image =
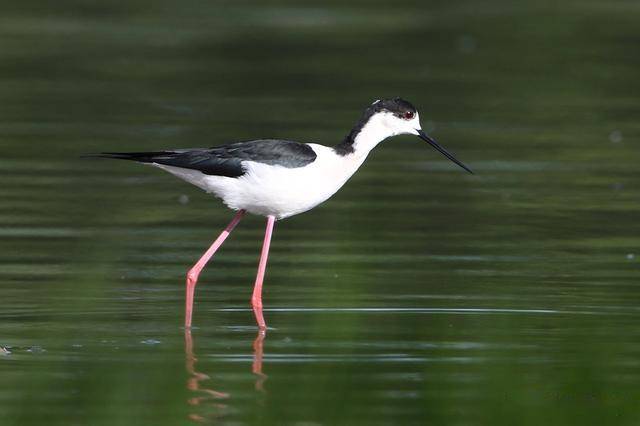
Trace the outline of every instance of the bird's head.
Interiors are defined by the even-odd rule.
[[[407,101],[400,98],[377,100],[370,105],[365,111],[363,119],[369,124],[380,128],[386,132],[388,137],[404,134],[412,134],[417,135],[417,129],[421,128],[419,119],[419,115],[415,107]]]
[[[468,167],[458,160],[422,130],[418,112],[414,106],[409,102],[400,98],[377,100],[366,109],[359,124],[359,131],[367,129],[372,133],[380,140],[393,136],[405,134],[415,135],[428,143],[434,148],[450,160],[470,173],[474,173]]]

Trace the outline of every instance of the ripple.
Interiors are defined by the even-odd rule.
[[[340,308],[331,308],[283,307],[281,308],[264,308],[265,312],[343,312],[398,313],[423,314],[526,314],[561,314],[572,315],[576,314],[587,315],[596,315],[605,313],[593,311],[575,311],[548,309],[517,309],[495,308],[430,308],[408,307],[362,307]],[[228,308],[213,309],[212,311],[227,312],[239,312],[252,311],[248,308],[232,307]]]

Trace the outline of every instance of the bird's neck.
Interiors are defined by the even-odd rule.
[[[362,156],[366,157],[369,152],[385,139],[390,136],[389,130],[383,123],[378,120],[371,120],[363,125],[356,125],[340,144],[337,145],[334,149],[337,154],[343,156],[349,155]]]

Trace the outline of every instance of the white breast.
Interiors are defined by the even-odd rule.
[[[341,188],[365,160],[366,154],[362,155],[352,154],[344,156],[337,155],[333,149],[318,144],[309,144],[318,156],[315,161],[303,167],[289,168],[250,161],[242,162],[246,172],[243,176],[235,178],[205,175],[199,171],[155,164],[153,164],[221,198],[226,205],[233,209],[243,209],[251,213],[261,215],[273,215],[280,219],[304,212],[325,201]]]

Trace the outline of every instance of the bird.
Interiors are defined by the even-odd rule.
[[[262,139],[237,142],[209,148],[176,149],[146,152],[105,152],[89,156],[129,160],[154,166],[172,174],[221,199],[225,206],[237,212],[231,221],[199,259],[187,272],[184,327],[188,330],[192,325],[192,319],[195,288],[202,270],[243,217],[247,213],[266,217],[266,228],[251,300],[251,304],[259,330],[266,330],[267,326],[262,313],[262,290],[271,240],[275,222],[310,210],[327,200],[340,189],[365,161],[369,153],[382,141],[393,136],[406,134],[417,136],[454,163],[473,175],[472,170],[460,161],[422,130],[418,111],[410,102],[398,97],[378,100],[367,107],[349,133],[335,146],[276,139]]]

